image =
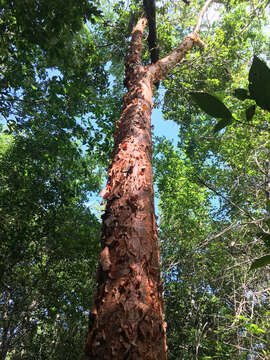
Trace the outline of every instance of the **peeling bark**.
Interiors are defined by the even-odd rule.
[[[126,63],[126,72],[125,85],[128,91],[124,98],[124,106],[120,120],[116,122],[117,130],[114,136],[115,143],[114,147],[113,160],[108,170],[108,182],[102,194],[107,203],[105,212],[102,217],[103,222],[102,237],[102,248],[97,275],[98,289],[95,295],[95,303],[90,315],[89,328],[85,350],[85,360],[167,360],[166,327],[163,312],[162,285],[160,274],[160,256],[157,235],[156,218],[154,212],[154,197],[153,188],[151,123],[153,84],[166,75],[185,55],[191,48],[194,42],[200,43],[198,35],[194,32],[186,37],[180,46],[167,57],[147,66],[141,66],[142,36],[147,22],[146,18],[141,18],[133,30],[130,50]]]
[[[103,216],[102,249],[97,277],[99,287],[95,300],[95,308],[90,315],[91,323],[85,351],[87,359],[137,359],[161,360],[167,358],[167,354],[163,313],[162,289],[159,266],[159,253],[153,195],[151,124],[152,100],[152,83],[148,69],[142,66],[140,61],[143,29],[146,24],[146,19],[141,19],[133,31],[132,44],[126,64],[126,85],[129,91],[124,98],[124,107],[121,118],[117,123],[118,129],[115,134],[115,145],[112,163],[108,170],[108,182],[103,196],[107,202],[106,210]]]

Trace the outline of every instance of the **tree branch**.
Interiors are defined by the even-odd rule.
[[[245,214],[247,216],[252,220],[254,221],[255,220],[248,211],[247,211],[241,207],[219,192],[212,186],[207,183],[201,178],[196,174],[194,174],[194,175],[202,185],[206,186],[208,189],[215,193],[215,194],[223,199],[232,206],[236,208],[241,212]]]
[[[156,19],[156,0],[144,0],[143,2],[145,14],[147,18],[148,22],[149,34],[147,39],[148,41],[149,52],[150,52],[151,63],[155,63],[159,58],[159,49],[157,43]]]
[[[152,76],[152,79],[154,83],[160,80],[166,76],[185,56],[192,47],[194,43],[202,47],[206,46],[205,45],[198,35],[199,30],[202,22],[203,17],[209,6],[213,0],[207,0],[204,5],[199,15],[197,23],[193,31],[185,37],[181,44],[177,47],[168,55],[162,59],[161,59],[154,64],[150,65],[149,70]]]
[[[202,20],[204,15],[207,10],[207,9],[213,0],[207,0],[202,9],[199,15],[197,23],[193,31],[193,33],[197,33],[199,30],[201,26]]]

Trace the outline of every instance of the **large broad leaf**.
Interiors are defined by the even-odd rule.
[[[256,105],[253,105],[249,107],[246,111],[246,118],[249,123],[252,119],[255,113],[256,107]]]
[[[255,260],[252,264],[250,268],[250,270],[254,270],[258,268],[263,267],[269,264],[270,264],[270,255],[265,255],[267,256],[264,256],[260,258]]]
[[[223,119],[216,124],[213,131],[215,132],[213,133],[215,133],[221,130],[232,123],[232,119],[234,118],[229,118],[231,119]]]
[[[192,92],[191,95],[194,100],[202,110],[206,112],[209,115],[216,118],[226,119],[227,120],[232,119],[232,115],[229,109],[217,98],[207,93],[200,92]]]
[[[270,111],[270,70],[265,63],[255,56],[251,67],[249,73],[249,90],[251,98],[255,100],[258,106],[266,110]]]
[[[245,100],[250,98],[250,97],[247,90],[246,89],[238,88],[239,89],[235,89],[234,92],[234,96],[240,100],[244,101]]]

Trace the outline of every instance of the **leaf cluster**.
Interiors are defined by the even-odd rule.
[[[245,89],[239,88],[234,91],[235,97],[242,101],[249,99],[253,100],[257,103],[250,106],[246,109],[246,120],[249,124],[251,122],[256,110],[256,105],[265,110],[269,110],[270,98],[269,94],[270,74],[270,70],[265,63],[255,56],[250,69],[248,78],[249,80],[249,91]],[[192,92],[191,96],[196,103],[209,115],[213,117],[223,119],[214,127],[214,132],[217,132],[229,125],[235,120],[230,110],[216,97],[204,92]]]

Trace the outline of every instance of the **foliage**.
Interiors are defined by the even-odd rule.
[[[0,93],[0,108],[3,119],[7,125],[7,130],[11,133],[17,133],[21,132],[33,134],[39,133],[41,128],[51,134],[55,135],[55,147],[59,138],[68,141],[76,139],[92,146],[92,138],[96,138],[96,130],[89,120],[90,114],[99,117],[100,108],[96,106],[96,102],[103,103],[107,81],[107,77],[103,67],[102,54],[96,52],[94,39],[90,31],[83,21],[97,19],[99,12],[93,4],[87,1],[82,2],[81,6],[77,6],[77,2],[71,1],[54,4],[42,1],[35,7],[34,1],[32,6],[24,7],[24,2],[16,1],[12,6],[10,2],[4,2],[2,11],[3,15],[3,31],[5,35],[1,39],[0,48],[2,49],[0,59],[1,68]],[[43,46],[40,42],[45,36],[49,43],[52,37],[56,37],[57,41],[49,48]],[[29,41],[30,32],[40,40]],[[21,19],[24,28],[18,23],[17,16]],[[46,12],[47,6],[51,12]],[[61,11],[65,7],[65,12]]]
[[[206,111],[207,114],[213,117],[223,119],[214,127],[214,132],[216,132],[222,129],[231,123],[233,119],[233,117],[231,113],[227,107],[219,100],[215,97],[207,93],[198,93],[192,92],[191,95],[195,101],[199,104],[200,108]]]
[[[83,22],[89,21],[94,22],[101,14],[97,7],[98,1],[90,1],[82,0],[79,4],[73,0],[61,0],[56,2],[49,0],[30,1],[22,0],[16,0],[12,2],[3,0],[1,2],[1,25],[0,30],[4,37],[8,37],[12,36],[16,37],[16,44],[19,50],[26,50],[26,45],[38,45],[44,50],[49,51],[50,55],[54,52],[60,55],[66,42],[71,40],[74,34],[81,29]]]
[[[249,92],[245,89],[236,89],[234,94],[239,100],[244,101],[247,99],[255,100],[256,104],[251,106],[246,109],[246,121],[250,123],[255,113],[256,105],[260,107],[265,110],[269,110],[269,106],[270,100],[268,88],[270,81],[270,70],[265,63],[255,56],[252,63],[249,73]],[[207,93],[191,93],[192,97],[201,108],[209,115],[218,118],[224,118],[214,127],[214,133],[222,129],[231,123],[233,119],[232,115],[225,105],[215,97]],[[266,255],[254,261],[251,266],[251,270],[259,268],[270,264],[270,255]],[[265,240],[269,240],[269,233],[261,233],[261,238]],[[266,211],[270,212],[269,201],[268,199],[266,202]],[[269,228],[269,220],[265,220],[265,225]]]
[[[2,127],[0,166],[0,267],[1,359],[31,359],[78,359],[83,348],[88,312],[94,288],[94,271],[98,254],[100,224],[89,205],[89,195],[98,191],[102,181],[101,167],[107,164],[111,154],[114,123],[120,116],[123,93],[124,61],[133,22],[141,15],[142,1],[100,1],[80,1],[11,1],[2,0],[1,5],[0,33],[0,106]],[[164,81],[159,91],[164,98],[163,104],[164,118],[174,120],[180,127],[178,150],[164,139],[156,139],[154,162],[160,220],[160,235],[170,359],[269,359],[269,274],[264,266],[258,271],[249,271],[252,261],[254,268],[264,263],[265,255],[269,253],[269,211],[265,206],[269,192],[269,114],[264,110],[269,110],[268,70],[257,54],[268,56],[268,40],[262,29],[267,23],[266,1],[226,1],[215,2],[208,20],[203,23],[200,36],[207,45],[205,49],[195,48]],[[203,1],[195,0],[188,6],[178,1],[157,2],[157,29],[161,57],[166,55],[192,30]],[[208,100],[215,103],[215,108],[210,117],[201,113],[189,98],[192,91],[204,107]],[[149,63],[149,52],[145,38],[143,64]],[[219,115],[222,120],[215,125],[212,116]],[[247,68],[251,66],[252,72],[247,83]],[[253,66],[248,62],[255,54]],[[213,137],[213,126],[218,134]]]
[[[241,200],[240,185],[236,187],[236,179],[255,166],[251,161],[241,170],[237,159],[237,169],[232,166],[219,171],[215,181],[215,191],[226,193],[226,202],[219,201],[215,193],[198,180],[211,174],[211,167],[218,164],[205,164],[200,174],[192,162],[183,152],[177,151],[163,139],[157,144],[156,167],[156,175],[160,197],[160,234],[166,308],[166,318],[168,322],[169,359],[208,359],[212,358],[223,359],[245,359],[251,355],[266,359],[269,352],[268,337],[269,323],[265,321],[265,313],[270,310],[266,299],[268,295],[269,274],[265,271],[258,274],[249,273],[249,265],[255,252],[258,254],[262,252],[258,243],[254,241],[256,229],[261,223],[261,212],[256,215],[252,212],[252,220],[248,216],[251,204],[247,202],[250,196],[255,202],[254,195],[257,189],[252,189],[253,182],[249,183],[247,174],[244,183],[243,196]],[[240,320],[243,315],[247,320],[245,332]],[[240,208],[235,209],[228,200]],[[233,150],[239,151],[236,143]],[[260,199],[256,198],[255,208]],[[223,148],[229,150],[227,143]],[[212,184],[214,179],[209,180]]]
[[[99,170],[101,157],[93,151],[88,153],[87,142],[92,146],[92,150],[100,147],[99,139],[94,140],[98,130],[87,119],[101,111],[92,101],[105,98],[104,86],[108,83],[101,59],[102,55],[96,53],[93,37],[84,22],[97,20],[101,15],[94,2],[83,1],[80,5],[73,1],[57,2],[43,1],[35,2],[13,1],[2,1],[0,27],[2,35],[0,44],[1,52],[0,108],[2,125],[0,167],[0,223],[1,243],[0,247],[1,329],[0,359],[44,359],[49,358],[62,359],[65,352],[70,359],[77,359],[82,352],[87,323],[87,314],[94,289],[94,274],[99,248],[100,223],[88,206],[89,195],[100,190],[103,173]]]
[[[270,70],[265,63],[255,56],[250,69],[248,78],[249,80],[249,92],[245,89],[239,88],[234,91],[234,94],[239,100],[244,101],[248,99],[255,101],[258,106],[265,110],[269,110],[269,106],[270,100],[268,88],[270,81]],[[191,95],[194,100],[200,107],[203,110],[210,116],[223,119],[214,127],[214,132],[221,130],[232,122],[233,117],[229,109],[218,99],[210,94],[202,92],[192,92]],[[250,123],[255,113],[256,105],[251,105],[246,110],[246,121]]]
[[[96,163],[94,157],[76,158],[75,146],[73,155],[69,147],[67,154],[59,149],[58,156],[48,152],[47,143],[35,138],[21,136],[14,139],[2,155],[0,161],[1,187],[0,191],[1,247],[1,281],[1,313],[6,316],[0,321],[3,329],[1,350],[3,359],[6,352],[13,354],[12,359],[21,358],[23,350],[23,358],[36,359],[43,355],[47,342],[55,338],[56,343],[48,350],[54,358],[61,358],[61,348],[64,344],[57,336],[63,336],[67,339],[81,339],[77,344],[73,343],[77,352],[82,350],[82,326],[78,324],[86,321],[84,312],[89,308],[88,292],[94,286],[93,277],[96,261],[100,227],[98,222],[84,204],[88,192],[99,188],[100,177],[96,170]],[[72,326],[73,334],[67,332]]]

